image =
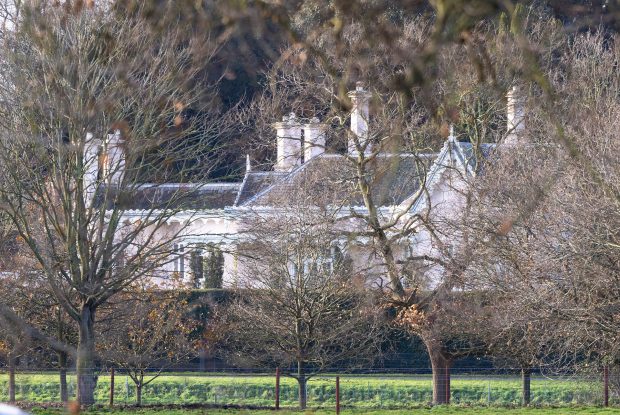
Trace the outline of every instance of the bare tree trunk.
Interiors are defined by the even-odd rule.
[[[59,367],[60,387],[60,394],[61,402],[65,403],[68,402],[67,374],[67,353],[63,351],[59,351],[58,354]]]
[[[298,361],[298,370],[297,377],[299,388],[299,408],[303,410],[307,408],[307,377],[306,377],[304,364],[302,361]]]
[[[11,353],[9,353],[8,358],[9,383],[8,387],[9,389],[9,402],[15,402],[15,359]]]
[[[135,381],[136,387],[136,404],[137,406],[141,406],[142,402],[142,392],[144,384],[144,371],[145,370],[141,369],[137,372]]]
[[[523,405],[528,406],[531,400],[531,390],[530,386],[531,380],[531,372],[529,368],[522,368],[521,372],[522,380],[522,391]]]
[[[137,384],[136,382],[136,404],[137,406],[141,406],[142,402],[142,391],[143,387],[142,382],[138,382]]]
[[[67,374],[67,352],[62,350],[57,350],[58,364],[59,369],[60,393],[61,402],[65,403],[68,402]],[[57,309],[57,313],[58,331],[57,336],[58,340],[62,342],[66,341],[65,336],[65,325],[63,319],[63,309],[59,306]]]
[[[95,366],[95,338],[94,329],[95,311],[90,305],[84,305],[82,308],[79,327],[79,338],[77,352],[77,362],[78,394],[78,400],[81,405],[89,406],[95,404],[94,395],[94,390],[96,385]]]
[[[431,363],[432,368],[433,390],[433,404],[449,404],[450,400],[450,371],[452,364],[452,358],[445,354],[439,342],[433,341],[431,342],[425,342]]]

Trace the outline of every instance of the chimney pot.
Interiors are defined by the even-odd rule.
[[[304,158],[305,162],[325,152],[325,131],[326,127],[325,124],[321,124],[319,119],[317,117],[313,117],[308,124],[304,125]]]
[[[357,82],[355,91],[351,91],[347,94],[352,103],[352,110],[350,118],[350,127],[351,133],[348,144],[348,151],[349,155],[354,156],[358,155],[358,145],[366,155],[370,154],[372,150],[370,143],[368,143],[369,102],[372,94],[364,90],[362,82]]]
[[[298,122],[294,113],[290,113],[289,116],[284,116],[282,122],[278,122],[273,125],[276,130],[277,140],[277,160],[274,169],[277,171],[290,171],[297,166],[301,164],[301,124]]]

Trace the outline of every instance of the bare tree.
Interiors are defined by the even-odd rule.
[[[54,353],[56,357],[55,362],[59,368],[60,391],[61,401],[68,402],[67,376],[68,362],[71,352],[71,346],[75,345],[75,329],[67,320],[66,314],[45,285],[41,284],[36,265],[22,239],[12,226],[7,217],[3,215],[0,237],[3,255],[0,264],[2,275],[0,282],[4,296],[3,304],[16,314],[6,315],[0,312],[0,330],[4,335],[4,346],[10,370],[10,396],[14,398],[14,378],[16,356],[23,355],[35,346]],[[31,335],[29,330],[24,330],[12,321],[16,316],[22,323],[39,332],[42,336],[46,335],[56,339],[58,344],[52,345],[43,338]],[[60,343],[68,347],[58,347]]]
[[[398,315],[402,323],[410,323],[406,330],[422,337],[429,351],[433,367],[436,402],[443,403],[449,398],[448,376],[452,360],[463,352],[444,345],[455,345],[452,320],[460,314],[448,305],[455,300],[453,292],[463,267],[451,246],[456,246],[454,235],[447,234],[443,223],[449,219],[443,214],[435,214],[436,207],[430,204],[429,171],[435,160],[430,154],[433,139],[438,141],[438,134],[428,125],[419,126],[428,114],[425,108],[388,89],[383,82],[369,83],[370,87],[361,85],[343,97],[337,89],[338,80],[318,64],[309,60],[305,67],[299,68],[293,63],[289,66],[283,65],[271,74],[274,91],[259,98],[256,104],[263,118],[275,108],[289,107],[309,116],[321,116],[326,128],[327,141],[318,145],[320,151],[338,152],[339,156],[320,158],[310,163],[298,179],[286,184],[287,189],[305,185],[308,180],[306,171],[311,170],[322,174],[321,179],[314,178],[315,186],[330,199],[326,204],[335,207],[333,231],[350,240],[356,240],[364,246],[357,260],[367,259],[364,269],[369,287],[379,286],[387,303],[401,311]],[[268,201],[268,195],[261,195],[253,204],[280,207],[283,201]],[[450,160],[444,160],[447,171],[458,177],[467,173],[446,165]],[[304,97],[315,107],[308,110]],[[320,84],[311,85],[318,75]],[[291,101],[281,98],[291,94]]]
[[[36,313],[35,308],[29,303],[35,293],[31,290],[23,290],[28,273],[24,268],[24,259],[21,251],[17,233],[5,215],[0,215],[0,247],[1,253],[0,268],[1,272],[0,283],[0,290],[3,294],[3,304],[12,311],[12,316],[22,319],[32,320]],[[15,384],[16,366],[19,359],[27,354],[34,346],[36,342],[29,334],[15,328],[8,319],[0,312],[0,347],[1,353],[6,360],[8,371],[8,396],[10,402],[15,402]]]
[[[220,350],[240,364],[276,365],[285,368],[294,365],[295,369],[290,375],[299,383],[299,406],[303,409],[307,404],[307,380],[326,369],[359,367],[374,360],[379,355],[379,346],[385,338],[382,314],[354,270],[342,251],[342,236],[335,232],[328,212],[302,198],[289,194],[287,205],[268,213],[251,210],[246,213],[247,223],[238,252],[240,272],[236,299],[229,305],[219,311],[218,327]]]
[[[365,4],[361,14],[334,3],[323,13],[308,15],[312,2],[306,2],[292,20],[294,42],[268,74],[265,93],[255,100],[249,128],[255,133],[259,150],[272,145],[270,120],[292,111],[305,119],[318,118],[327,125],[327,140],[319,146],[323,150],[342,154],[342,163],[347,171],[335,198],[342,208],[338,217],[341,222],[356,225],[339,229],[351,239],[365,240],[366,251],[372,253],[374,269],[370,281],[380,275],[386,301],[400,310],[399,317],[403,322],[411,322],[410,331],[423,339],[429,352],[435,375],[434,402],[446,403],[449,398],[449,367],[461,352],[445,345],[453,344],[453,321],[460,313],[451,303],[458,304],[465,270],[472,255],[463,228],[454,226],[468,206],[468,189],[486,156],[483,148],[487,143],[501,140],[505,134],[504,95],[518,73],[522,74],[546,63],[558,41],[555,31],[558,23],[534,8],[509,7],[501,17],[493,14],[499,10],[481,9],[474,15],[459,2],[449,9],[437,8],[433,16],[416,15],[400,20],[385,13],[380,4]],[[460,149],[465,153],[463,164],[454,165],[453,154]],[[322,30],[327,15],[337,24],[333,31]],[[530,44],[545,45],[537,55],[525,46]],[[449,123],[456,127],[450,142],[440,147],[449,134]],[[441,192],[452,192],[451,203],[442,202]],[[395,172],[407,179],[389,182]],[[402,164],[412,165],[407,174],[402,174]],[[381,22],[397,21],[387,29]],[[447,190],[436,185],[442,180]],[[460,12],[462,19],[453,20]]]
[[[25,356],[36,344],[28,334],[15,329],[11,324],[3,318],[0,321],[0,349],[2,354],[6,360],[9,378],[8,381],[8,392],[9,402],[15,402],[16,398],[15,394],[16,392],[15,384],[16,366],[20,358]],[[4,276],[1,281],[2,285],[0,286],[4,295],[4,302],[13,309],[16,315],[23,319],[30,319],[32,309],[15,287],[24,283],[17,273],[15,277]]]
[[[145,275],[156,276],[159,269],[169,260],[173,242],[183,234],[192,217],[190,202],[196,186],[177,187],[162,197],[157,185],[142,183],[175,178],[204,182],[218,153],[212,138],[226,127],[217,109],[213,109],[213,86],[202,83],[197,75],[208,63],[217,46],[203,30],[187,34],[177,26],[156,29],[138,16],[116,17],[105,7],[87,7],[76,9],[33,2],[24,5],[21,23],[3,39],[2,116],[2,188],[0,192],[2,208],[23,240],[41,271],[42,279],[67,314],[79,327],[77,363],[79,399],[82,404],[92,404],[96,378],[95,329],[96,311],[112,297]],[[189,218],[180,228],[166,229],[167,220],[181,210],[188,210]]]
[[[165,370],[190,359],[196,352],[196,342],[191,340],[191,336],[197,328],[197,323],[191,316],[192,309],[185,297],[187,292],[173,290],[161,291],[148,286],[152,284],[146,283],[146,286],[136,286],[120,295],[102,311],[102,318],[107,324],[103,325],[100,345],[102,358],[125,371],[134,383],[136,390],[136,403],[139,407],[142,403],[142,390]]]
[[[470,241],[478,255],[469,265],[467,282],[497,298],[494,308],[498,324],[494,354],[514,357],[527,375],[527,366],[540,363],[563,369],[605,365],[617,361],[617,342],[614,313],[617,308],[617,208],[618,204],[617,171],[618,154],[610,143],[618,125],[618,82],[612,74],[618,48],[607,46],[618,42],[616,37],[590,33],[565,38],[557,65],[547,68],[546,74],[556,95],[552,103],[540,98],[540,89],[530,88],[527,109],[527,127],[515,145],[499,149],[483,178],[478,181],[469,226],[472,231]],[[524,378],[524,403],[528,396]]]

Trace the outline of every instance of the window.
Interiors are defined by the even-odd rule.
[[[338,245],[334,244],[327,248],[319,258],[308,258],[303,261],[303,269],[304,274],[320,273],[325,274],[333,274],[337,273],[341,274],[346,273],[347,266],[350,262],[349,258],[344,254],[341,248]],[[292,275],[296,275],[297,269],[295,264],[291,262],[289,265],[289,271]]]
[[[190,271],[192,275],[193,284],[195,288],[222,288],[224,269],[224,257],[222,251],[217,245],[209,244],[200,244],[191,252],[190,259]]]
[[[184,253],[185,249],[183,244],[173,244],[173,253],[174,257],[173,264],[173,272],[178,274],[180,278],[184,279],[185,275],[185,255]]]

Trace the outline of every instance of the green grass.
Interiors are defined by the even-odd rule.
[[[143,404],[207,404],[224,405],[228,404],[264,407],[272,406],[274,402],[274,376],[240,376],[181,374],[168,374],[158,378],[145,388],[143,395]],[[341,378],[341,401],[344,406],[360,408],[397,408],[418,407],[429,404],[432,397],[432,385],[430,376],[347,376]],[[499,376],[484,378],[477,378],[470,376],[454,376],[452,380],[451,402],[455,404],[507,406],[520,404],[520,380],[516,377]],[[556,380],[534,377],[532,381],[532,404],[539,406],[597,405],[601,403],[601,383],[571,380]],[[38,374],[17,374],[17,400],[37,402],[59,402],[58,375],[51,373]],[[330,376],[312,378],[308,385],[309,407],[318,408],[332,408],[335,403],[335,378]],[[116,374],[115,401],[120,404],[132,404],[136,398],[133,383],[123,375]],[[294,407],[297,403],[297,384],[292,378],[281,378],[281,403],[283,407]],[[97,384],[96,395],[97,403],[105,403],[109,400],[110,381],[107,375],[101,375]],[[7,377],[4,373],[0,378],[0,400],[7,400]],[[75,396],[75,378],[69,376],[70,395]]]
[[[433,415],[461,414],[466,415],[490,415],[499,414],[522,415],[566,415],[606,414],[619,413],[619,409],[607,408],[590,408],[586,407],[572,408],[530,408],[526,409],[490,408],[471,408],[455,406],[450,407],[418,408],[414,413]],[[122,414],[135,415],[264,415],[318,415],[335,415],[335,410],[319,410],[297,411],[284,410],[277,412],[270,410],[243,410],[227,409],[223,410],[205,409],[176,409],[167,408],[163,409],[121,409],[117,410],[99,409],[92,410],[82,413],[86,415],[118,415]],[[412,410],[357,410],[342,410],[341,415],[410,415]],[[43,415],[60,415],[66,413],[61,409],[35,409],[32,414]]]

